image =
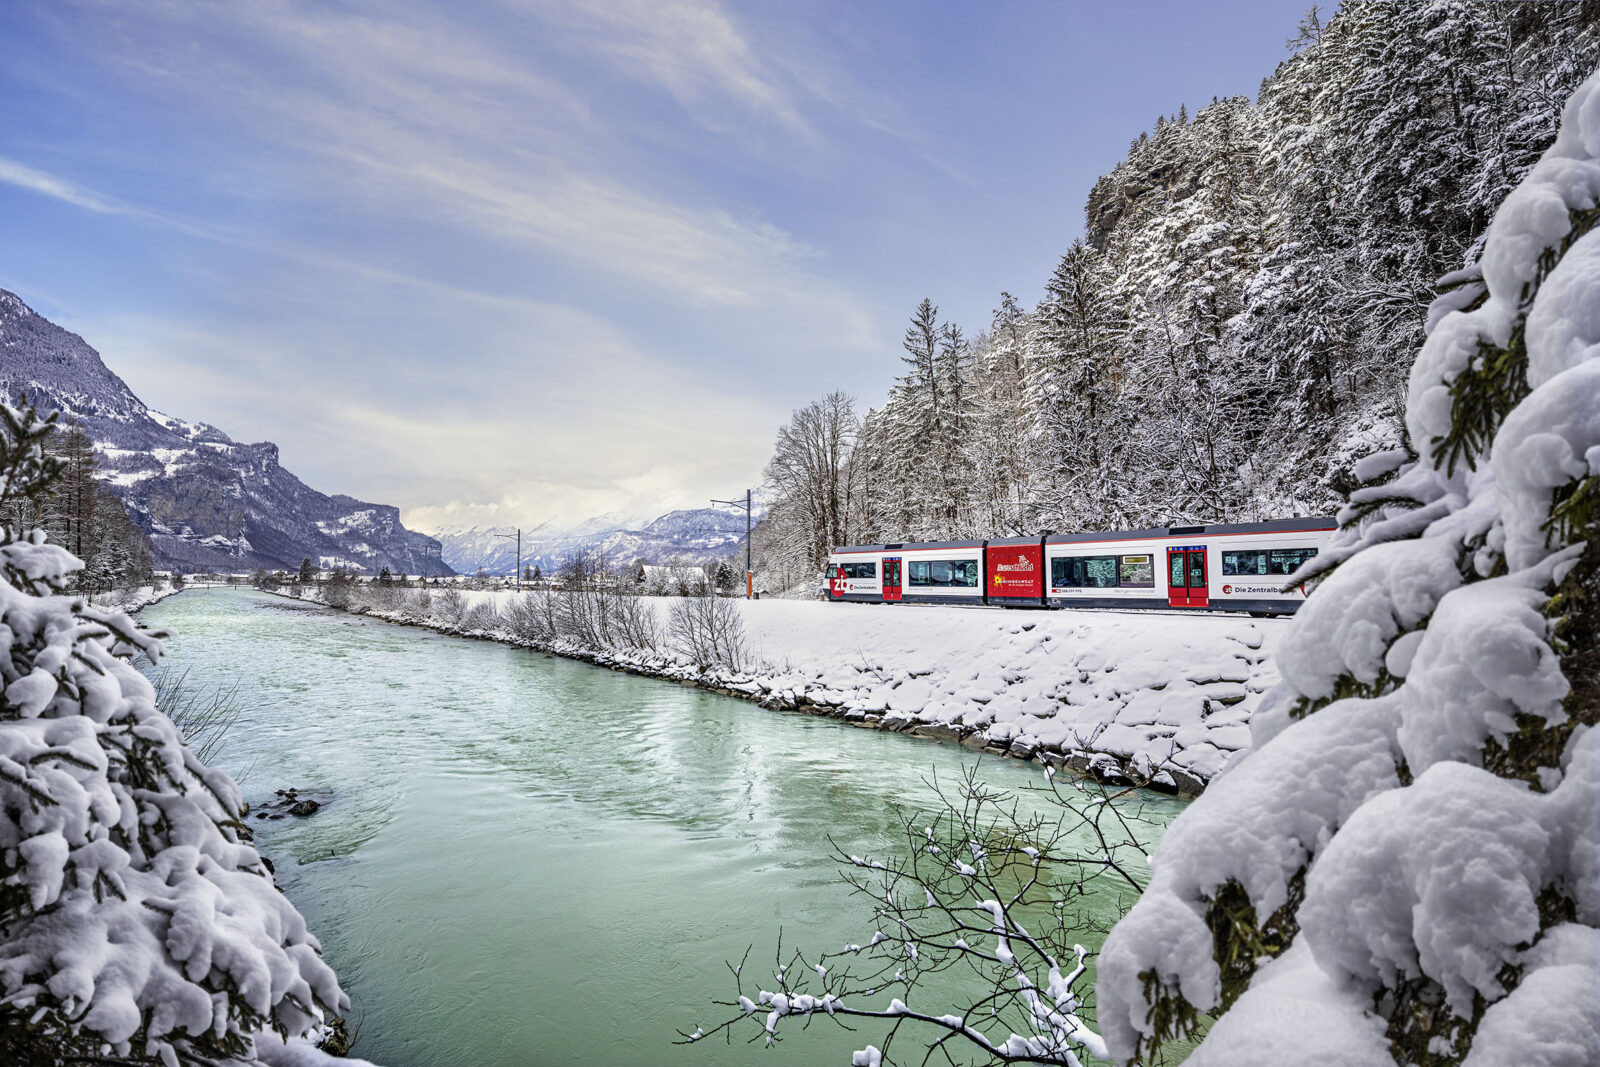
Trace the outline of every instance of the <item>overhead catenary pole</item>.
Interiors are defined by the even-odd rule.
[[[522,539],[522,529],[517,527],[515,536],[516,546],[516,565],[514,581],[516,591],[521,592],[522,565],[521,561]],[[497,534],[501,538],[511,540],[513,535],[505,534]]]
[[[753,573],[751,536],[752,532],[753,500],[753,490],[748,488],[743,501],[731,500],[712,499],[712,504],[723,504],[734,507],[742,507],[746,513],[747,526],[746,537],[746,593],[747,599],[753,598]]]

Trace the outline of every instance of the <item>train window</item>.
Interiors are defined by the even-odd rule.
[[[867,562],[865,563],[845,563],[840,565],[844,572],[844,576],[848,579],[874,579],[877,575],[876,562]]]
[[[1222,575],[1264,575],[1268,573],[1268,553],[1263,550],[1246,550],[1244,551],[1223,551],[1222,556]]]
[[[1317,550],[1313,548],[1292,548],[1288,549],[1270,549],[1268,572],[1277,575],[1290,575],[1308,560],[1316,556]]]
[[[974,560],[934,560],[930,561],[910,561],[907,565],[908,585],[920,587],[978,587],[980,580],[978,562]]]
[[[1283,549],[1228,551],[1222,553],[1223,575],[1290,575],[1305,562],[1316,556],[1317,550],[1313,548],[1289,548]]]
[[[1059,558],[1052,560],[1052,584],[1057,587],[1074,588],[1102,588],[1117,586],[1117,556],[1102,557],[1081,557]]]
[[[1092,557],[1084,559],[1084,586],[1099,588],[1115,587],[1118,583],[1117,576],[1117,557]]]
[[[1154,583],[1153,556],[1149,555],[1124,555],[1119,558],[1118,584],[1122,586],[1143,587],[1153,587]]]
[[[1186,588],[1185,571],[1185,557],[1183,552],[1174,552],[1169,554],[1170,571],[1169,588],[1178,589]]]

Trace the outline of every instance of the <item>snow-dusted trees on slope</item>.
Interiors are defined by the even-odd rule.
[[[992,326],[961,341],[930,300],[915,308],[904,339],[906,365],[885,406],[864,416],[855,461],[868,502],[860,540],[883,541],[1264,518],[1329,511],[1358,483],[1353,468],[1362,456],[1405,444],[1402,406],[1406,375],[1435,279],[1473,258],[1493,209],[1554,137],[1560,103],[1600,58],[1600,8],[1588,3],[1419,3],[1348,3],[1326,22],[1313,13],[1254,103],[1239,96],[1158,120],[1088,196],[1086,241],[1068,248],[1032,311],[1003,295]]]
[[[201,764],[154,702],[152,686],[127,660],[135,651],[159,658],[160,642],[119,613],[98,611],[61,592],[81,563],[37,533],[19,537],[8,525],[0,534],[0,992],[0,1062],[22,1064],[239,1062],[288,1054],[316,1058],[307,1045],[286,1051],[283,1039],[303,1035],[347,1002],[303,920],[276,888],[240,821],[241,797],[231,778]],[[39,501],[61,465],[42,451],[49,423],[0,403],[0,512],[18,500]]]
[[[1150,888],[1107,939],[1100,961],[1099,1023],[1113,1053],[1125,1063],[1195,1029],[1203,1013],[1221,1016],[1189,1063],[1233,1065],[1299,1063],[1578,1066],[1600,1062],[1600,737],[1600,670],[1600,151],[1600,73],[1567,103],[1558,139],[1494,216],[1479,265],[1450,279],[1410,376],[1404,420],[1417,450],[1370,457],[1357,472],[1371,483],[1352,494],[1333,550],[1320,559],[1325,575],[1278,649],[1283,682],[1252,721],[1253,749],[1176,820],[1153,858]]]

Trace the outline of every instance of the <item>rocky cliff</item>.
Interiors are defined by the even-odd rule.
[[[80,337],[39,316],[14,294],[0,289],[0,392],[13,402],[25,395],[43,411],[55,409],[81,425],[95,443],[101,478],[120,495],[136,523],[149,532],[158,567],[235,571],[257,567],[294,569],[305,557],[320,565],[420,574],[427,553],[431,571],[440,573],[438,541],[403,527],[397,508],[314,491],[279,464],[279,447],[271,442],[241,444],[207,423],[190,423],[149,409]]]

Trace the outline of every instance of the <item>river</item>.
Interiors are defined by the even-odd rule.
[[[588,1065],[842,1064],[875,1033],[846,1034],[820,1023],[804,1034],[795,1026],[774,1052],[720,1041],[673,1047],[674,1029],[720,1021],[733,986],[723,961],[738,960],[750,944],[769,975],[774,942],[832,950],[870,937],[875,926],[865,902],[850,896],[830,858],[829,836],[848,852],[877,855],[904,848],[893,805],[926,806],[930,772],[950,780],[976,760],[989,784],[1022,789],[1042,783],[1040,768],[950,746],[757,707],[744,701],[504,646],[387,624],[250,591],[191,590],[146,609],[143,623],[172,631],[167,664],[199,689],[236,689],[243,711],[214,760],[236,776],[254,809],[288,786],[327,792],[328,804],[311,818],[251,821],[260,851],[275,861],[280,885],[307,918],[350,996],[359,1037],[353,1053],[393,1067]],[[1182,805],[1165,797],[1142,799],[1152,839]]]

